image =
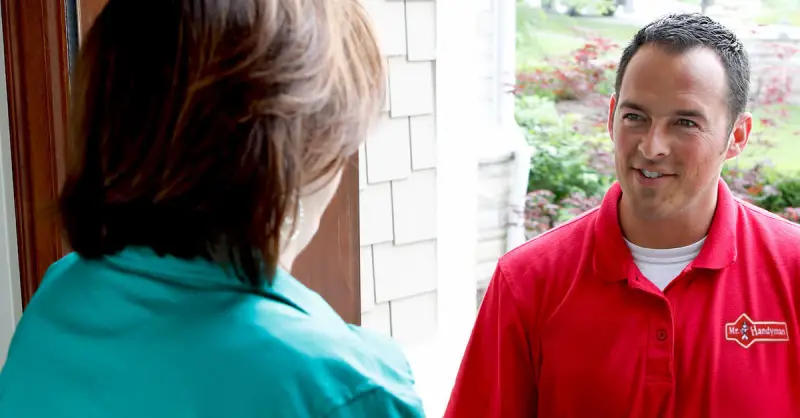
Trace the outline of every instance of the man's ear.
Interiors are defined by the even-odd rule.
[[[728,145],[725,151],[725,158],[728,159],[734,158],[740,155],[744,150],[749,140],[752,127],[752,114],[744,111],[737,119],[736,123],[735,123],[728,139]]]
[[[613,142],[615,140],[613,130],[614,132],[614,120],[616,108],[616,103],[617,99],[615,94],[612,94],[610,98],[609,104],[609,108],[607,125],[607,129],[610,137]]]

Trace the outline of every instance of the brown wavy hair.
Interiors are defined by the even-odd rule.
[[[368,18],[358,0],[110,0],[89,31],[77,59],[73,80],[68,172],[59,203],[67,240],[73,250],[87,258],[98,258],[131,246],[146,246],[161,254],[184,258],[202,257],[233,264],[242,280],[256,286],[273,275],[280,254],[282,222],[294,212],[301,187],[341,169],[356,151],[383,104],[385,83],[383,62]]]

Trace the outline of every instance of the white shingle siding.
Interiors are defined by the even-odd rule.
[[[361,322],[363,327],[376,331],[386,335],[391,335],[391,315],[389,303],[387,302],[382,304],[376,305],[369,311],[362,313]]]
[[[436,144],[435,121],[434,115],[423,115],[419,116],[413,116],[409,117],[410,125],[411,150],[412,170],[418,170],[433,168],[436,166]]]
[[[390,104],[391,92],[389,83],[388,60],[385,60],[385,67],[387,70],[385,73],[385,91],[386,93],[384,99],[384,104],[381,111],[388,112],[390,108]]]
[[[391,117],[387,114],[383,114],[366,143],[367,167],[367,182],[373,184],[407,178],[411,172],[410,132],[409,121],[407,117]]]
[[[387,65],[387,98],[383,113],[360,152],[360,209],[362,325],[391,335],[403,344],[412,344],[433,336],[437,331],[436,170],[436,131],[434,77],[436,49],[436,8],[433,0],[364,0],[378,34]]]
[[[393,230],[393,220],[391,196],[391,186],[389,182],[375,184],[369,185],[359,193],[360,217],[360,243],[362,246],[372,244],[392,241],[394,239]]]
[[[372,245],[361,246],[360,255],[360,267],[361,275],[360,279],[361,313],[368,312],[375,307],[375,294],[373,268]]]
[[[390,114],[393,118],[406,116],[433,114],[434,104],[434,87],[433,66],[431,61],[410,62],[404,57],[389,57]]]
[[[426,240],[434,239],[436,235],[436,173],[434,169],[414,171],[409,178],[402,180],[396,180],[392,182],[392,198],[394,221],[394,243],[400,245]]]
[[[374,28],[377,33],[378,41],[384,56],[404,56],[406,53],[406,24],[404,3],[401,1],[392,1],[368,0],[362,3],[372,19]]]
[[[435,59],[436,38],[435,29],[436,14],[434,1],[405,1],[406,15],[407,57],[409,61],[431,61]]]
[[[408,297],[435,290],[436,286],[436,255],[437,251],[435,239],[411,244],[397,245],[391,243],[377,244],[373,245],[373,263],[375,283],[375,294],[377,303]]]
[[[389,303],[391,311],[391,328],[393,337],[398,340],[401,344],[410,345],[424,341],[434,336],[437,330],[437,293],[434,291],[401,299],[394,300]]]

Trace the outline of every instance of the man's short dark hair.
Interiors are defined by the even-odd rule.
[[[639,48],[648,44],[655,44],[664,48],[668,51],[681,54],[697,48],[704,47],[711,49],[718,55],[726,71],[728,88],[728,101],[731,126],[748,105],[750,82],[750,68],[748,56],[742,43],[732,31],[709,17],[698,13],[690,14],[673,14],[654,21],[638,31],[622,53],[615,81],[615,93],[619,96],[624,75],[628,65]]]

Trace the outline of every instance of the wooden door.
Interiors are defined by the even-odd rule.
[[[341,184],[321,222],[319,232],[311,243],[295,262],[292,273],[308,286],[321,294],[342,317],[347,322],[360,325],[361,314],[360,289],[359,195],[358,162],[356,154],[343,174]]]
[[[64,143],[66,136],[69,62],[70,54],[108,0],[0,0],[3,16],[11,138],[12,160],[23,304],[30,299],[49,265],[68,251],[62,241],[55,209],[57,195],[64,178]],[[302,281],[321,294],[347,322],[360,324],[359,232],[358,227],[358,165],[356,157],[346,171],[339,190],[321,223],[319,232],[309,248],[296,260],[293,273]]]

